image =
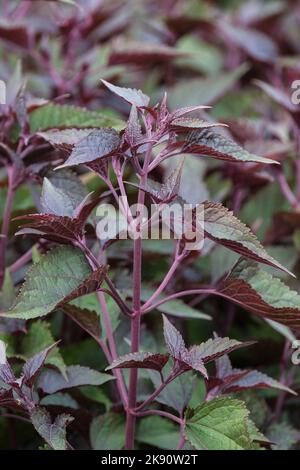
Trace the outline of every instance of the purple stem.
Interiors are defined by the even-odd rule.
[[[32,247],[26,252],[9,267],[10,272],[13,273],[19,270],[20,269],[29,262],[32,258],[32,251],[33,247]]]
[[[177,446],[177,450],[181,450],[184,446],[185,442],[185,439],[186,441],[184,432],[185,430],[185,423],[184,420],[181,424],[180,429],[180,436],[179,441]]]
[[[142,310],[144,311],[144,309],[146,310],[150,307],[152,303],[163,291],[172,278],[182,259],[183,259],[185,255],[183,252],[181,255],[177,255],[174,260],[169,270],[164,279],[158,288],[154,293],[147,301],[143,306]]]
[[[140,236],[135,238],[133,248],[133,307],[134,313],[131,325],[131,352],[138,352],[140,343],[140,325],[142,312],[141,311],[141,278],[142,256],[142,240]],[[138,373],[138,369],[131,369],[130,372],[128,399],[128,405],[126,423],[125,446],[126,450],[132,450],[134,447],[134,441],[136,417],[132,412],[136,406],[137,389]],[[147,182],[148,168],[152,152],[152,144],[149,144],[145,157],[143,168],[143,173],[141,177],[141,182],[138,194],[138,204],[144,205],[145,195],[144,190]]]
[[[291,205],[292,207],[296,207],[297,205],[297,199],[291,189],[287,181],[283,172],[278,172],[277,176],[277,180],[279,184],[282,193],[286,199]],[[297,175],[298,173],[298,167],[299,169],[299,182],[300,180],[300,166],[297,162]]]
[[[7,241],[9,230],[9,226],[15,192],[14,183],[14,167],[9,167],[7,171],[8,171],[8,189],[5,207],[3,215],[2,224],[0,243],[0,290],[3,284],[5,271],[5,254],[7,246]]]
[[[211,288],[209,289],[193,289],[185,291],[181,291],[170,295],[153,304],[146,308],[146,309],[142,308],[142,312],[143,314],[147,313],[152,310],[156,309],[159,306],[169,301],[180,297],[192,295],[205,294],[218,294],[218,293],[215,289]]]
[[[143,412],[139,412],[135,413],[135,416],[141,417],[154,415],[158,415],[164,417],[177,423],[181,425],[182,425],[183,421],[182,419],[168,412],[162,411],[163,410],[158,410],[152,409],[154,410],[148,410]]]
[[[137,407],[136,406],[135,411],[139,411],[146,407],[147,405],[151,404],[154,400],[168,384],[178,376],[178,374],[172,373],[171,373],[167,379],[161,383],[159,387],[141,404]]]

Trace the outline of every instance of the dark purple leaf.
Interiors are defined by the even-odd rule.
[[[44,365],[46,359],[50,352],[57,346],[58,342],[55,343],[39,353],[38,353],[26,361],[23,367],[22,372],[22,382],[31,387],[35,381],[37,376],[41,370]]]
[[[106,370],[110,370],[116,368],[139,368],[152,369],[160,372],[168,361],[169,357],[170,356],[161,354],[148,352],[139,352],[135,353],[131,353],[120,357],[113,361],[110,366],[107,367]]]
[[[81,140],[75,145],[71,154],[65,163],[58,168],[73,166],[80,164],[86,164],[107,156],[112,155],[117,152],[120,144],[120,140],[119,133],[113,129],[109,128],[103,128],[92,132],[86,137]]]
[[[76,323],[84,330],[90,335],[98,342],[101,338],[101,332],[100,319],[97,313],[93,311],[87,309],[83,309],[73,304],[65,304],[62,308],[65,313]]]

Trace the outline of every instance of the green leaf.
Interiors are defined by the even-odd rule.
[[[238,81],[240,77],[244,75],[248,69],[248,65],[244,64],[232,72],[217,74],[213,77],[192,79],[183,81],[168,89],[168,101],[171,109],[175,109],[187,106],[191,106],[196,103],[200,103],[203,105],[208,105],[213,103],[222,96]]]
[[[22,352],[25,358],[29,358],[42,351],[54,343],[55,341],[51,333],[50,324],[44,321],[38,320],[33,323],[30,326],[27,333],[24,337],[22,343]],[[54,366],[64,375],[66,370],[66,366],[57,346],[49,354],[45,360],[45,364],[49,364]]]
[[[258,263],[241,258],[229,274],[229,275],[222,280],[217,288],[217,294],[220,295],[254,313],[278,322],[297,330],[300,328],[300,297],[297,292],[292,290],[280,280],[273,277],[262,269]]]
[[[125,127],[120,120],[106,116],[94,111],[90,111],[84,108],[70,105],[48,104],[32,111],[29,116],[30,124],[30,128],[32,133],[42,130],[54,128],[79,127],[77,128],[94,127],[100,128],[103,127],[113,127],[120,130]]]
[[[26,280],[22,287],[14,307],[6,313],[2,313],[1,316],[16,318],[29,319],[43,316],[49,313],[74,292],[88,277],[91,273],[91,269],[82,252],[78,249],[68,246],[62,246],[52,250],[42,257],[41,261],[33,265],[27,274]]]
[[[191,443],[194,448],[198,450],[245,450],[250,448],[251,444],[251,440],[248,432],[247,419],[249,413],[243,402],[235,399],[227,398],[218,398],[202,404],[194,410],[188,409],[186,415],[186,428],[185,432],[187,440]]]
[[[112,413],[108,413],[101,416],[95,418],[92,422],[90,429],[90,437],[92,448],[95,450],[120,450],[124,447],[125,441],[125,422],[123,414]]]
[[[64,414],[57,416],[54,422],[52,423],[50,415],[45,408],[36,407],[32,412],[30,416],[32,424],[36,430],[49,446],[55,450],[66,450],[68,446],[66,439],[66,428],[69,423],[73,421],[74,418],[69,415]]]
[[[175,449],[178,443],[179,437],[179,426],[159,416],[150,416],[139,420],[137,427],[136,436],[136,440],[142,443],[152,446],[156,448],[167,449]]]

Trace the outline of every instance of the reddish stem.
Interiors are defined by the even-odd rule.
[[[9,226],[13,204],[14,194],[15,196],[14,177],[14,167],[8,167],[8,189],[5,207],[3,215],[2,224],[0,243],[0,290],[3,284],[5,272],[5,256],[7,245],[7,241],[9,230]]]

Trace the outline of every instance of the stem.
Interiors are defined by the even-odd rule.
[[[102,311],[106,332],[106,334],[109,346],[110,353],[112,360],[115,360],[118,356],[112,328],[110,320],[109,312],[107,306],[104,294],[103,292],[97,292],[98,297]],[[117,385],[120,395],[122,401],[125,408],[127,405],[127,393],[123,377],[119,369],[114,369],[114,374],[117,380]]]
[[[148,410],[143,412],[139,412],[135,413],[135,416],[141,417],[153,415],[158,415],[164,417],[177,423],[181,425],[182,425],[183,420],[180,418],[168,412],[152,409],[154,410]]]
[[[277,180],[279,184],[282,193],[286,199],[291,205],[292,207],[296,207],[297,205],[297,199],[291,189],[289,185],[283,172],[279,172],[277,175]],[[297,161],[297,174],[299,174],[299,181],[300,179],[300,168],[299,171],[300,166]]]
[[[0,243],[0,290],[4,281],[5,267],[5,254],[7,246],[7,240],[9,229],[9,225],[12,209],[15,192],[14,183],[14,167],[8,167],[8,189],[5,207],[3,215],[2,224]]]
[[[141,236],[135,237],[133,248],[133,302],[134,316],[131,323],[131,352],[138,352],[140,341],[140,325],[142,312],[141,311],[141,278],[142,256],[142,241]],[[128,399],[128,404],[126,424],[125,448],[131,451],[134,447],[134,440],[136,416],[132,412],[136,405],[138,374],[138,369],[131,369],[130,372]],[[143,173],[141,177],[141,183],[138,195],[138,204],[140,205],[144,204],[145,194],[144,190],[147,182],[148,168],[152,152],[152,144],[149,144],[145,157],[143,168]]]
[[[182,422],[180,428],[180,436],[179,441],[177,446],[177,450],[181,450],[184,446],[185,442],[185,437],[184,432],[185,428],[185,424],[186,423]]]
[[[13,273],[19,270],[20,269],[29,262],[32,258],[32,249],[35,247],[33,246],[18,259],[9,267],[10,272]]]
[[[192,295],[205,294],[218,294],[218,293],[215,289],[211,288],[207,289],[193,289],[185,291],[178,292],[170,295],[153,304],[146,308],[145,309],[143,305],[142,312],[143,314],[147,313],[152,310],[156,309],[159,306],[169,301],[180,297]]]
[[[137,407],[136,407],[135,411],[139,411],[141,410],[154,401],[154,400],[169,383],[177,377],[177,374],[173,373],[171,373],[167,379],[161,383],[161,385],[145,400],[142,404]]]
[[[169,270],[164,279],[158,288],[154,293],[147,301],[143,306],[143,310],[148,308],[155,299],[160,295],[172,278],[177,268],[184,256],[184,254],[179,255],[175,257],[175,258]]]

